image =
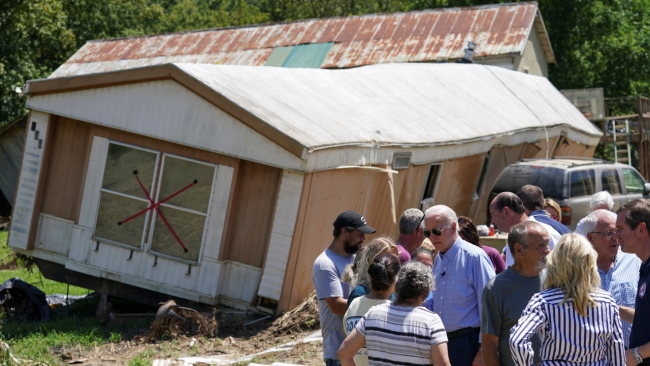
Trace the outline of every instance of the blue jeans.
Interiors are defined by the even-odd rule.
[[[341,364],[340,360],[336,359],[326,358],[324,359],[325,363],[325,366],[341,366]]]
[[[457,338],[449,339],[447,346],[448,348],[448,353],[451,366],[472,366],[472,363],[479,349],[479,332],[476,332],[464,335]]]

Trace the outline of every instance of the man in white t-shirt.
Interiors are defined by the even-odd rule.
[[[522,200],[515,194],[511,192],[502,192],[495,197],[491,203],[489,209],[491,217],[491,222],[500,232],[509,232],[512,227],[524,221],[536,221],[548,231],[550,239],[549,242],[549,248],[552,250],[561,236],[553,227],[544,223],[528,217],[525,212],[525,209]],[[506,256],[506,266],[510,266],[514,264],[514,260],[511,252],[507,245],[504,250]]]

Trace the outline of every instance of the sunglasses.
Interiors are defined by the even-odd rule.
[[[423,230],[423,233],[425,237],[429,238],[432,234],[436,236],[440,236],[441,235],[444,228],[443,229],[437,228],[435,228],[431,230]]]

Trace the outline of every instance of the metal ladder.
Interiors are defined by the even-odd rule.
[[[614,153],[614,158],[616,163],[625,163],[631,166],[631,154],[629,130],[629,121],[626,119],[625,121],[621,121],[613,120],[613,131]],[[621,141],[617,138],[624,134],[625,140]],[[624,129],[624,132],[619,133],[617,129]],[[625,148],[619,148],[619,146],[623,146]]]

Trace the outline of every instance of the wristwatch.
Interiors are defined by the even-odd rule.
[[[633,351],[634,353],[634,359],[637,364],[639,364],[643,362],[643,358],[640,356],[639,351],[639,347],[635,347]]]

